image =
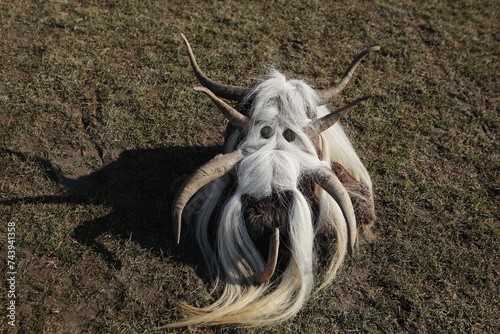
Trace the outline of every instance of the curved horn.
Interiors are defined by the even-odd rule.
[[[178,193],[174,201],[173,208],[173,213],[174,231],[176,235],[176,240],[178,244],[180,241],[182,212],[185,206],[193,195],[200,189],[212,181],[228,173],[241,159],[244,155],[243,151],[239,150],[226,154],[219,154],[196,170],[185,182]]]
[[[226,99],[240,101],[249,92],[249,88],[221,84],[214,81],[207,77],[202,71],[199,67],[197,63],[190,45],[185,35],[181,33],[181,36],[187,48],[189,57],[191,65],[196,76],[201,84],[209,89],[216,94],[216,95]]]
[[[330,103],[335,96],[339,94],[345,87],[352,77],[355,70],[363,58],[365,58],[369,53],[380,50],[380,46],[374,46],[370,48],[363,51],[359,54],[356,57],[351,63],[344,75],[344,77],[336,84],[332,87],[327,89],[317,91],[318,95],[325,104]]]
[[[335,199],[339,205],[347,222],[348,236],[349,241],[348,244],[348,251],[351,256],[353,253],[357,234],[356,221],[354,211],[351,200],[346,190],[333,171],[325,167],[321,167],[314,170],[312,174],[314,180],[329,194]]]
[[[349,110],[351,109],[361,102],[371,97],[372,96],[364,96],[357,99],[343,107],[320,118],[315,120],[311,120],[304,128],[304,132],[312,138],[318,135],[332,126]]]
[[[253,278],[255,283],[261,284],[267,282],[272,276],[276,268],[278,255],[280,239],[279,234],[279,228],[276,228],[270,238],[270,242],[267,263],[265,268],[262,272],[254,274]]]
[[[246,127],[249,121],[248,117],[242,114],[232,107],[220,99],[211,91],[208,88],[199,86],[194,88],[195,91],[203,92],[212,99],[212,100],[230,122],[233,125],[241,129]]]

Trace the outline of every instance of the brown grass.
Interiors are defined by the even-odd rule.
[[[370,45],[381,45],[381,51],[367,60],[334,108],[355,97],[372,93],[375,97],[349,114],[343,122],[374,179],[377,211],[376,241],[362,243],[353,258],[344,267],[336,285],[315,296],[294,320],[265,330],[269,333],[320,333],[343,332],[386,333],[500,333],[499,287],[499,149],[497,137],[499,122],[499,76],[498,21],[500,6],[494,1],[295,1],[239,2],[162,1],[23,1],[0,3],[0,255],[2,272],[7,276],[7,223],[16,223],[16,324],[11,328],[3,315],[0,320],[0,330],[17,333],[149,333],[155,327],[183,318],[175,304],[180,301],[203,306],[212,300],[197,250],[186,239],[180,247],[174,246],[170,207],[177,180],[220,151],[226,122],[209,100],[190,89],[196,83],[179,36],[182,31],[189,37],[203,69],[218,81],[249,86],[272,65],[321,89],[338,79],[354,54]],[[216,328],[190,329],[190,333],[256,333],[261,331]],[[3,311],[9,301],[7,283],[0,288]]]

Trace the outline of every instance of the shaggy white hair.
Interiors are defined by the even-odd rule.
[[[183,308],[189,316],[187,320],[173,324],[167,327],[195,325],[234,324],[251,327],[267,325],[286,320],[296,314],[307,300],[317,283],[319,290],[328,285],[334,278],[346,255],[348,244],[348,233],[344,215],[338,203],[322,188],[319,193],[319,214],[315,223],[310,206],[298,187],[302,176],[319,167],[331,169],[331,162],[338,162],[358,181],[367,185],[371,191],[371,179],[340,125],[336,124],[320,134],[321,157],[315,146],[303,129],[311,122],[308,113],[316,113],[318,118],[330,113],[327,107],[322,105],[316,91],[302,81],[286,79],[284,75],[272,69],[267,79],[254,87],[241,103],[252,103],[248,116],[251,122],[245,129],[235,130],[226,143],[225,152],[229,153],[239,149],[248,153],[237,163],[231,175],[227,174],[207,184],[191,200],[184,214],[185,221],[192,223],[199,244],[208,266],[213,272],[216,285],[223,289],[220,297],[208,307],[198,308],[183,304]],[[293,194],[289,209],[290,259],[287,266],[277,279],[254,285],[252,278],[254,273],[263,271],[266,261],[252,241],[246,227],[242,211],[242,196],[248,195],[257,199],[267,198],[273,192],[289,191]],[[336,233],[336,247],[320,282],[315,283],[316,237],[325,225]],[[210,222],[214,217],[214,209],[228,193],[217,223],[217,240],[212,248],[208,231]],[[260,131],[265,126],[272,128],[272,135],[268,138],[263,138]],[[295,134],[295,139],[289,142],[283,135],[288,128]],[[236,183],[236,189],[230,189]]]

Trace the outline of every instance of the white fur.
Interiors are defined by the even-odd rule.
[[[230,152],[237,148],[249,153],[238,163],[233,173],[239,186],[226,201],[219,220],[215,250],[209,244],[207,229],[215,206],[229,189],[230,176],[226,175],[205,186],[190,203],[185,214],[186,221],[193,220],[197,238],[209,267],[213,267],[217,282],[223,284],[221,296],[211,305],[201,309],[184,305],[184,309],[190,314],[190,319],[171,326],[202,324],[237,324],[247,326],[262,326],[286,320],[296,314],[307,300],[314,287],[315,237],[326,223],[336,232],[336,248],[318,289],[327,286],[334,278],[345,257],[347,246],[347,230],[345,220],[339,205],[324,191],[320,190],[320,211],[318,222],[313,222],[311,211],[304,196],[298,189],[300,178],[306,172],[319,166],[330,167],[332,161],[341,163],[355,178],[371,187],[370,178],[341,127],[337,124],[321,134],[322,152],[322,161],[318,158],[314,145],[302,129],[310,120],[306,114],[307,110],[316,110],[318,118],[330,112],[325,106],[318,107],[320,101],[314,90],[302,81],[288,80],[280,73],[273,70],[267,79],[255,88],[247,98],[255,100],[249,116],[252,123],[240,134],[237,130],[228,140],[225,151]],[[255,198],[262,198],[283,190],[292,191],[294,196],[289,212],[291,259],[289,265],[277,281],[254,286],[251,278],[254,273],[263,270],[266,261],[255,247],[247,232],[242,213],[242,195],[250,195]],[[275,134],[269,139],[261,138],[260,129],[264,126],[270,126]],[[296,135],[295,141],[288,142],[282,137],[285,129],[292,129]]]

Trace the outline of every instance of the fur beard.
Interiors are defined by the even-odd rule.
[[[198,240],[205,258],[216,278],[216,283],[223,282],[223,290],[219,299],[206,308],[197,308],[187,305],[182,305],[183,310],[191,317],[186,321],[174,325],[179,326],[197,324],[237,324],[250,327],[263,326],[283,321],[295,315],[307,300],[314,286],[314,267],[316,260],[314,239],[326,224],[336,235],[336,249],[332,257],[321,288],[327,285],[334,277],[343,260],[347,243],[347,230],[342,212],[336,202],[325,192],[320,190],[316,211],[310,206],[312,193],[304,193],[301,181],[308,170],[329,164],[319,160],[316,155],[298,150],[270,150],[265,146],[241,159],[235,171],[235,176],[227,175],[207,185],[197,197],[204,200],[199,208],[195,229]],[[278,197],[281,207],[274,211],[285,210],[287,222],[280,221],[284,241],[280,249],[279,278],[256,286],[252,279],[253,273],[262,271],[266,264],[266,245],[258,242],[259,237],[268,236],[270,227],[257,218],[251,224],[245,217],[248,212],[248,202],[265,201],[274,196]],[[214,208],[219,200],[230,190],[228,186],[233,183],[234,176],[237,186],[224,203],[216,229],[215,251],[212,250],[209,230]],[[262,226],[262,232],[254,232]],[[277,219],[270,219],[275,225]]]

